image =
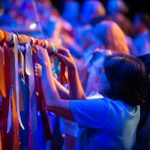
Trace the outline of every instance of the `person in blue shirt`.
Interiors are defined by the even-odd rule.
[[[41,47],[37,47],[37,55],[40,63],[42,67],[42,74],[41,78],[43,91],[48,111],[51,111],[57,115],[66,119],[77,122],[80,128],[76,143],[76,150],[83,149],[89,150],[94,149],[116,149],[129,150],[133,148],[135,142],[136,134],[136,130],[139,122],[140,116],[140,105],[145,101],[147,93],[147,78],[145,68],[143,63],[138,59],[133,56],[122,54],[116,54],[106,57],[100,62],[98,70],[99,72],[99,76],[101,80],[101,84],[99,88],[99,92],[103,94],[104,98],[92,100],[87,100],[83,90],[78,76],[78,72],[73,59],[68,49],[61,48],[56,52],[55,56],[59,61],[63,61],[66,65],[68,69],[69,89],[69,93],[71,97],[75,97],[75,99],[65,100],[61,99],[56,88],[55,83],[52,76],[51,63],[47,51]]]

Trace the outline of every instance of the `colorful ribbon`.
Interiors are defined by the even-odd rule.
[[[15,70],[15,86],[14,91],[15,89],[15,94],[16,104],[17,112],[19,123],[22,129],[25,129],[21,119],[20,112],[19,97],[19,76],[18,61],[18,39],[16,35],[14,34],[13,33],[14,43],[14,47],[13,48],[14,52],[14,56]]]

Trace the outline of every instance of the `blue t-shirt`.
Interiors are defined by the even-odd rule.
[[[110,149],[117,150],[131,150],[135,142],[137,126],[140,118],[140,106],[132,107],[126,104],[121,101],[116,100],[116,101],[106,98],[101,98],[103,99],[95,100],[74,101],[70,101],[70,107],[73,115],[80,128],[79,130],[79,134],[76,143],[76,149],[78,150],[82,149],[83,150],[106,150]]]

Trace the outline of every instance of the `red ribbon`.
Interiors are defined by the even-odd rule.
[[[38,106],[40,110],[43,124],[44,131],[46,138],[46,140],[50,140],[52,138],[52,134],[50,125],[49,124],[46,110],[44,97],[42,89],[41,81],[39,77],[35,76],[35,81],[36,87],[35,85],[36,89],[37,93],[38,93],[37,98],[38,102]],[[35,55],[34,55],[33,59],[34,63],[38,63],[38,61]]]
[[[5,44],[3,40],[1,43],[1,45],[3,41],[4,50],[4,54],[5,64],[4,68],[5,74],[5,81],[6,91],[6,95],[5,99],[3,96],[2,101],[2,149],[7,149],[12,150],[12,131],[11,131],[8,133],[6,133],[7,125],[8,110],[9,106],[9,99],[10,83],[10,53],[8,48],[6,44],[6,42]]]

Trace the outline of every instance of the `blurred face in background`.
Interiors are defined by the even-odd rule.
[[[111,21],[102,21],[102,22],[96,25],[93,30],[94,34],[99,40],[101,44],[100,47],[104,48],[105,49],[111,49],[114,54],[116,53],[129,54],[130,54],[128,46],[126,42],[126,37],[122,30],[121,29],[115,22]]]
[[[64,5],[64,10],[62,14],[62,17],[66,20],[73,25],[75,25],[76,22],[77,24],[79,13],[79,3],[76,1],[66,1]]]
[[[94,0],[88,0],[84,2],[81,10],[81,14],[80,19],[81,17],[81,22],[84,24],[89,24],[92,19],[95,18],[105,16],[105,9],[103,5],[100,1]]]
[[[88,49],[89,48],[94,47],[94,48],[99,45],[99,39],[95,36],[93,32],[93,28],[89,25],[87,25],[83,27],[78,29],[75,34],[75,39],[78,44],[82,47],[84,51]]]
[[[139,34],[137,33],[141,32],[141,29],[143,25],[141,21],[140,16],[136,15],[133,22],[134,30],[135,34]]]

